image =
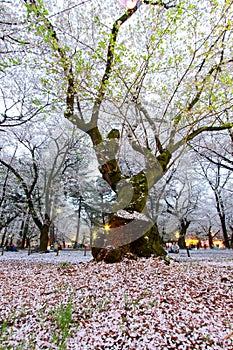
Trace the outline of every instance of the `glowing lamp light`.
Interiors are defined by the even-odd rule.
[[[128,9],[129,9],[129,10],[134,8],[136,7],[139,0],[119,0],[119,1],[121,4],[122,5]]]
[[[178,239],[180,236],[180,234],[177,230],[174,234],[174,236]]]
[[[105,231],[109,231],[110,229],[110,225],[109,224],[105,224],[104,227]]]

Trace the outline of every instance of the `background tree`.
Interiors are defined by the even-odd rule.
[[[186,248],[186,243],[185,241],[187,232],[190,225],[195,219],[195,211],[196,211],[199,199],[199,192],[200,188],[198,187],[194,177],[194,173],[192,167],[190,163],[190,159],[185,160],[181,158],[180,162],[182,166],[178,167],[175,173],[173,173],[173,177],[166,190],[165,197],[165,201],[167,205],[166,212],[170,215],[165,215],[167,223],[167,228],[172,227],[173,232],[173,239],[175,239],[174,234],[175,230],[179,232],[177,238],[179,246],[182,250]]]
[[[2,166],[0,166],[0,184],[1,182],[0,191],[0,232],[3,232],[1,239],[1,246],[4,246],[7,240],[7,230],[12,224],[15,221],[25,212],[26,208],[24,201],[22,201],[23,196],[22,189],[19,188],[18,183],[9,170]],[[13,164],[16,151],[16,148],[11,156],[8,163]],[[3,139],[8,147],[9,145],[6,138]]]
[[[40,251],[46,251],[48,246],[49,230],[57,215],[57,209],[64,207],[65,203],[64,191],[62,178],[64,170],[68,166],[66,162],[67,154],[75,141],[74,134],[74,130],[65,131],[66,125],[58,127],[56,122],[56,129],[52,131],[50,127],[46,130],[44,127],[44,136],[41,128],[41,133],[39,137],[33,133],[33,128],[27,126],[27,130],[23,129],[14,134],[17,141],[20,146],[20,153],[15,155],[14,162],[10,164],[7,160],[8,154],[2,155],[0,162],[4,167],[10,171],[17,180],[24,194],[20,199],[28,208],[30,215],[40,232]]]
[[[45,112],[51,109],[51,100],[45,89],[40,88],[38,82],[39,77],[31,73],[36,62],[28,59],[27,55],[28,51],[32,57],[37,54],[36,49],[36,42],[32,43],[32,39],[28,36],[27,25],[26,27],[27,20],[26,15],[19,3],[13,4],[17,7],[9,6],[9,1],[1,1],[0,22],[1,35],[0,38],[0,77],[1,81],[0,94],[0,131],[2,132],[7,128],[22,125],[36,116],[41,115]]]
[[[221,161],[220,159],[218,165],[212,164],[206,164],[202,162],[200,164],[203,175],[207,181],[214,195],[216,208],[217,212],[219,218],[224,239],[224,243],[227,248],[230,248],[230,239],[228,234],[227,223],[227,214],[225,197],[227,197],[227,187],[232,181],[232,172],[228,171],[221,167]]]

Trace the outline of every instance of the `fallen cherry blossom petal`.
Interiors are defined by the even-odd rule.
[[[94,263],[89,255],[85,262],[80,264],[80,259],[72,260],[75,255],[63,255],[71,264],[61,264],[62,260],[57,258],[54,254],[47,256],[38,255],[29,259],[20,251],[18,256],[5,254],[0,260],[0,337],[2,349],[54,349],[81,350],[102,349],[106,350],[139,349],[143,350],[147,349],[216,350],[220,349],[233,350],[233,251],[223,252],[207,252],[193,253],[190,260],[181,252],[168,266],[159,258],[140,259],[136,261],[127,259],[118,264]]]

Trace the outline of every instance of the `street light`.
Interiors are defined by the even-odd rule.
[[[108,223],[104,225],[104,229],[106,232],[107,233],[110,229],[110,225]]]

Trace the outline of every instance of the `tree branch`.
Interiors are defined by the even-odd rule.
[[[233,123],[226,123],[221,126],[204,126],[199,128],[188,135],[187,135],[184,137],[169,149],[171,153],[175,152],[180,146],[185,144],[189,141],[190,141],[200,134],[204,132],[211,132],[225,130],[233,128]]]
[[[5,160],[0,159],[0,163],[12,172],[16,178],[20,181],[21,184],[27,199],[29,210],[34,220],[38,227],[38,228],[42,228],[42,224],[35,210],[31,196],[31,193],[28,188],[26,183],[22,177],[14,167],[4,161]]]
[[[118,35],[121,26],[137,11],[137,7],[134,8],[134,9],[126,11],[123,15],[114,22],[111,32],[109,40],[109,43],[107,53],[107,60],[105,68],[105,71],[101,80],[100,85],[98,90],[98,94],[95,101],[92,112],[92,122],[96,127],[97,125],[100,107],[101,104],[105,95],[107,87],[112,70],[114,59],[114,52]]]

